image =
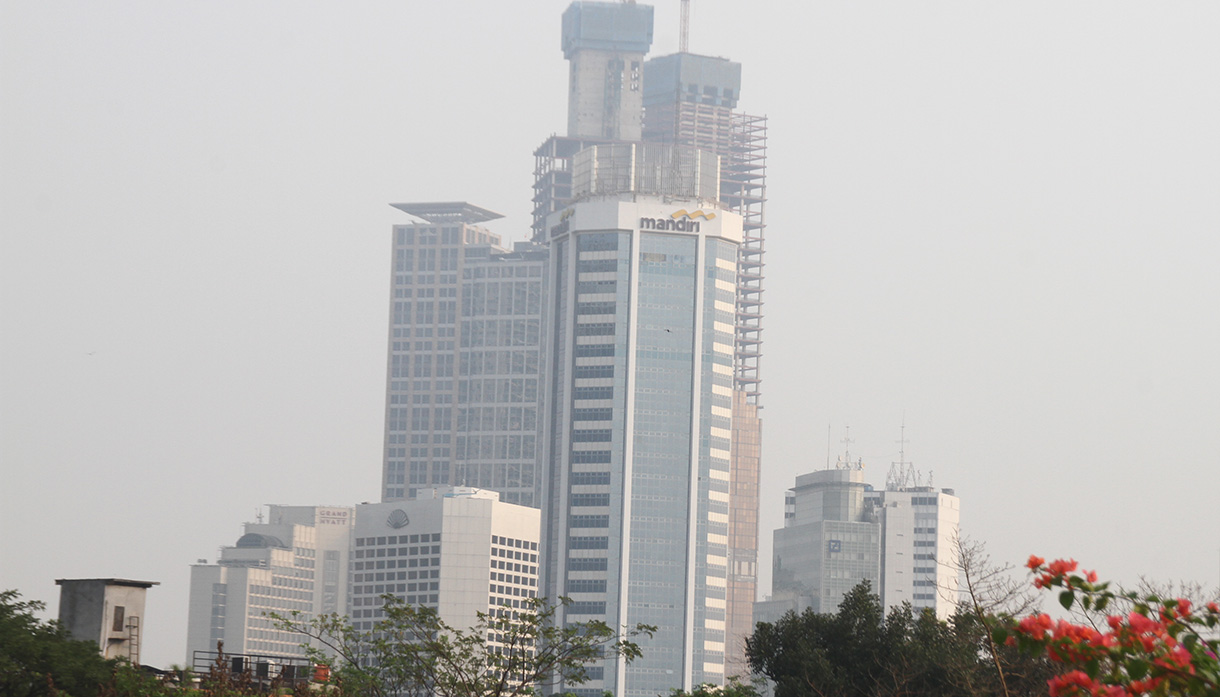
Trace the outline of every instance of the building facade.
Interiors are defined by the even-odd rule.
[[[103,658],[125,658],[135,665],[139,665],[147,589],[159,583],[155,582],[113,578],[57,579],[55,583],[61,587],[58,620],[73,639],[96,643]]]
[[[198,563],[191,567],[190,605],[188,610],[187,665],[192,665],[197,652],[216,652],[218,642],[223,641],[225,653],[291,657],[304,657],[301,635],[277,630],[268,614],[288,615],[296,611],[305,622],[321,614],[346,612],[348,550],[354,510],[346,507],[269,505],[268,522],[245,523],[243,534],[233,546],[223,547],[216,564]]]
[[[767,118],[736,111],[741,89],[741,64],[727,59],[683,52],[649,59],[644,65],[644,141],[656,143],[668,143],[715,153],[720,158],[721,168],[718,198],[725,208],[742,216],[742,240],[738,247],[735,306],[733,430],[735,435],[731,472],[730,527],[727,638],[728,661],[732,675],[748,673],[744,652],[745,639],[753,633],[752,610],[757,591],[759,485],[762,421],[759,412],[761,388],[763,262],[765,237]]]
[[[868,580],[886,610],[908,602],[916,611],[931,609],[942,621],[953,614],[959,599],[959,569],[957,553],[961,502],[951,489],[937,489],[925,485],[896,483],[892,474],[885,490],[877,490],[865,483],[858,465],[848,465],[802,475],[786,494],[784,527],[774,532],[772,595],[755,605],[755,621],[774,621],[790,610],[800,612],[808,608],[821,613],[835,612],[844,594],[863,580]]]
[[[541,352],[544,330],[542,309],[547,251],[541,244],[518,243],[512,251],[501,246],[501,238],[477,225],[500,215],[461,202],[394,204],[419,221],[393,226],[391,298],[382,492],[383,501],[410,499],[417,490],[450,485],[473,486],[498,491],[506,502],[537,506],[540,496],[538,434]]]
[[[195,660],[197,655],[216,651],[218,641],[224,641],[224,652],[268,659],[304,657],[301,635],[277,630],[268,614],[291,615],[305,623],[322,614],[346,614],[358,630],[371,630],[383,616],[381,595],[392,594],[411,604],[436,608],[445,621],[456,627],[469,627],[476,622],[476,613],[504,607],[519,608],[526,599],[538,597],[540,510],[500,501],[499,493],[466,487],[419,488],[413,500],[343,507],[270,505],[266,522],[247,523],[235,545],[222,548],[218,563],[192,565],[186,665],[206,665],[212,659]]]
[[[716,158],[635,145],[577,155],[574,182],[576,191],[593,192],[552,217],[548,229],[552,251],[550,311],[549,413],[547,441],[548,490],[544,539],[547,556],[545,594],[572,598],[565,621],[603,620],[614,626],[657,625],[657,635],[640,643],[644,655],[629,666],[611,659],[593,669],[588,685],[566,688],[578,694],[654,695],[724,679],[730,464],[732,447],[733,321],[736,249],[740,239],[740,218],[696,194],[715,191],[715,167],[666,169],[665,162],[712,163]],[[657,163],[655,171],[626,171],[612,162]],[[625,191],[616,194],[605,176],[618,181]]]
[[[774,621],[788,611],[800,612],[807,608],[820,613],[834,613],[845,594],[862,581],[868,581],[876,592],[881,582],[881,524],[865,495],[869,487],[864,481],[861,470],[849,466],[818,471],[796,477],[796,485],[791,492],[792,516],[785,518],[785,527],[774,531],[772,595],[755,606],[756,621]]]
[[[643,104],[643,58],[652,42],[653,26],[653,10],[652,6],[627,3],[577,1],[571,4],[563,14],[561,44],[565,58],[570,62],[568,136],[575,138],[595,138],[616,141],[637,141],[641,139]]]
[[[757,592],[759,483],[762,421],[760,417],[761,374],[767,156],[767,118],[737,111],[741,85],[741,64],[723,58],[682,53],[648,59],[642,66],[642,88],[633,76],[625,78],[601,63],[613,59],[631,67],[648,50],[651,40],[651,9],[633,4],[574,2],[565,13],[563,47],[571,66],[569,86],[569,128],[566,136],[552,136],[535,151],[533,232],[535,241],[547,241],[547,220],[581,195],[573,183],[576,153],[615,142],[640,140],[712,153],[720,157],[719,191],[709,197],[742,217],[742,238],[737,251],[734,333],[734,371],[733,430],[737,437],[731,457],[730,537],[727,636],[729,660],[734,673],[745,674],[744,639],[753,631],[752,608]],[[631,101],[616,101],[614,110],[594,108],[587,95],[618,94],[624,84]],[[601,50],[612,44],[621,49],[611,58]],[[596,59],[598,70],[582,69]],[[612,78],[613,91],[604,82]],[[584,122],[573,115],[584,114]]]
[[[500,501],[499,493],[466,487],[445,487],[419,490],[415,500],[357,505],[352,545],[350,617],[356,629],[371,630],[384,616],[382,595],[391,594],[410,604],[433,608],[444,622],[459,628],[474,626],[478,612],[490,612],[504,607],[518,609],[538,595],[540,510]]]
[[[868,492],[866,496],[879,516],[882,528],[882,576],[878,592],[886,609],[908,602],[917,610],[930,609],[942,620],[948,619],[955,611],[959,598],[959,566],[957,561],[960,514],[960,501],[952,489],[936,489],[930,486],[912,486]]]

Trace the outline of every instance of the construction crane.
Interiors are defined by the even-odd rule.
[[[680,0],[680,22],[679,53],[688,53],[689,33],[690,0]]]

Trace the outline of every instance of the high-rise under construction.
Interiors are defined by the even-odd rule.
[[[761,424],[759,414],[766,181],[767,119],[737,111],[741,82],[741,64],[725,59],[682,52],[641,62],[652,40],[652,8],[632,3],[574,2],[564,14],[562,48],[570,64],[568,133],[549,137],[535,152],[533,230],[535,242],[551,242],[555,220],[573,210],[573,203],[593,193],[574,188],[578,160],[596,168],[617,167],[612,188],[636,179],[644,160],[587,155],[593,147],[599,152],[619,152],[605,146],[635,141],[673,147],[631,150],[635,159],[665,152],[676,159],[668,166],[674,176],[684,176],[695,151],[718,159],[717,209],[739,214],[742,226],[740,241],[735,247],[731,320],[731,422],[727,517],[727,547],[723,623],[723,674],[745,674],[744,639],[752,632],[752,606],[756,595]],[[556,428],[573,430],[578,425],[552,421]],[[594,177],[611,182],[602,170]]]

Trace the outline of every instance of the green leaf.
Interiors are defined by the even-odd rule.
[[[993,641],[997,644],[1004,644],[1009,636],[1009,631],[1004,627],[997,627],[993,630],[992,635]]]
[[[1143,660],[1133,658],[1128,660],[1126,667],[1128,675],[1132,680],[1141,680],[1146,676],[1150,667],[1148,662]]]
[[[1103,595],[1096,600],[1094,608],[1099,612],[1103,611],[1108,605],[1110,598]]]
[[[1098,659],[1093,659],[1086,662],[1084,666],[1085,673],[1092,679],[1096,679],[1100,671],[1100,665]]]
[[[1071,590],[1065,590],[1059,594],[1059,603],[1066,609],[1070,609],[1074,601],[1074,592]]]

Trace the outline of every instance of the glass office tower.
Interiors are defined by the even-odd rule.
[[[498,492],[503,502],[538,507],[541,487],[537,476],[539,413],[542,397],[539,373],[545,328],[542,315],[547,249],[534,243],[517,243],[511,251],[501,246],[501,237],[477,225],[501,216],[464,202],[394,204],[399,209],[422,221],[394,226],[382,501],[412,498],[418,489],[449,485],[477,487]]]
[[[547,425],[546,595],[571,597],[564,621],[604,620],[613,626],[649,623],[659,628],[654,638],[640,641],[644,656],[628,666],[612,660],[593,669],[587,685],[562,687],[579,695],[654,695],[724,679],[725,623],[734,346],[734,290],[741,217],[718,208],[714,195],[718,172],[715,155],[654,146],[619,144],[592,149],[573,160],[577,201],[548,220],[551,255],[549,418]]]

